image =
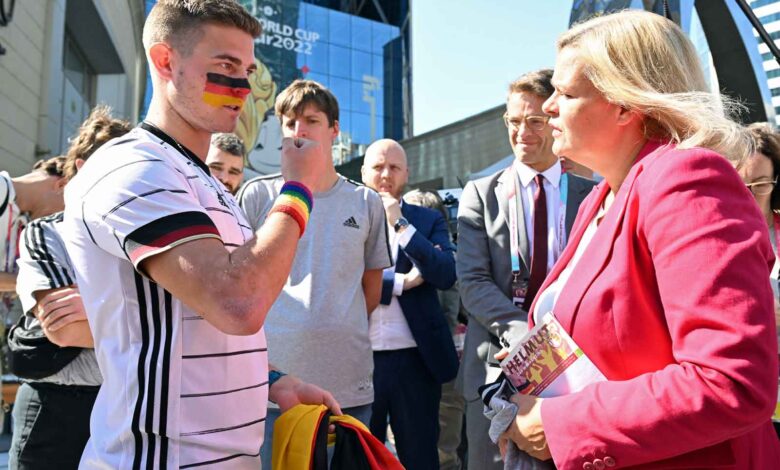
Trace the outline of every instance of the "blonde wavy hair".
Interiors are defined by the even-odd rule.
[[[733,161],[740,161],[752,153],[752,141],[743,126],[733,120],[745,107],[734,100],[709,92],[696,50],[690,41],[676,24],[657,14],[639,10],[625,10],[620,12],[598,17],[574,26],[560,37],[556,49],[576,48],[580,59],[584,63],[586,76],[609,102],[640,113],[644,116],[645,137],[671,140],[680,148],[704,147],[717,152]]]

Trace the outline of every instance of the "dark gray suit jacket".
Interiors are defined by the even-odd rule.
[[[490,176],[469,182],[464,189],[459,202],[457,272],[462,302],[469,315],[469,323],[467,331],[461,368],[465,400],[474,400],[478,398],[477,388],[495,377],[488,377],[488,370],[497,375],[499,371],[493,355],[501,349],[499,338],[503,336],[518,337],[527,331],[527,312],[515,306],[512,301],[511,292],[510,234],[507,214],[508,208],[508,193],[513,187],[514,171],[503,170]],[[568,193],[566,207],[566,231],[568,236],[580,205],[596,183],[590,180],[569,174]],[[524,219],[521,215],[519,223],[522,276],[528,274],[531,263]]]

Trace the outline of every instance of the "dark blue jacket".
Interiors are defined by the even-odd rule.
[[[454,251],[444,217],[437,211],[414,205],[403,203],[402,214],[417,230],[405,248],[399,248],[395,266],[395,273],[407,273],[416,265],[425,282],[419,286],[403,292],[398,301],[426,366],[437,381],[444,384],[454,379],[457,374],[459,363],[452,336],[440,305],[437,290],[447,290],[455,283],[456,275]],[[382,295],[380,301],[384,306],[391,303],[394,280],[393,273],[386,270],[383,275]]]

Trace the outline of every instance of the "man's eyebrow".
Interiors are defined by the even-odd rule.
[[[216,59],[220,59],[227,60],[235,64],[236,65],[241,65],[242,61],[238,58],[234,56],[227,54],[220,54],[213,57]]]

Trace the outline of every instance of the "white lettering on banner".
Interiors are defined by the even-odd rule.
[[[264,18],[259,18],[262,27],[263,33],[255,42],[282,49],[291,50],[300,53],[311,55],[314,44],[319,40],[320,36],[318,32],[308,30],[301,28],[294,28],[290,25],[286,25]]]

